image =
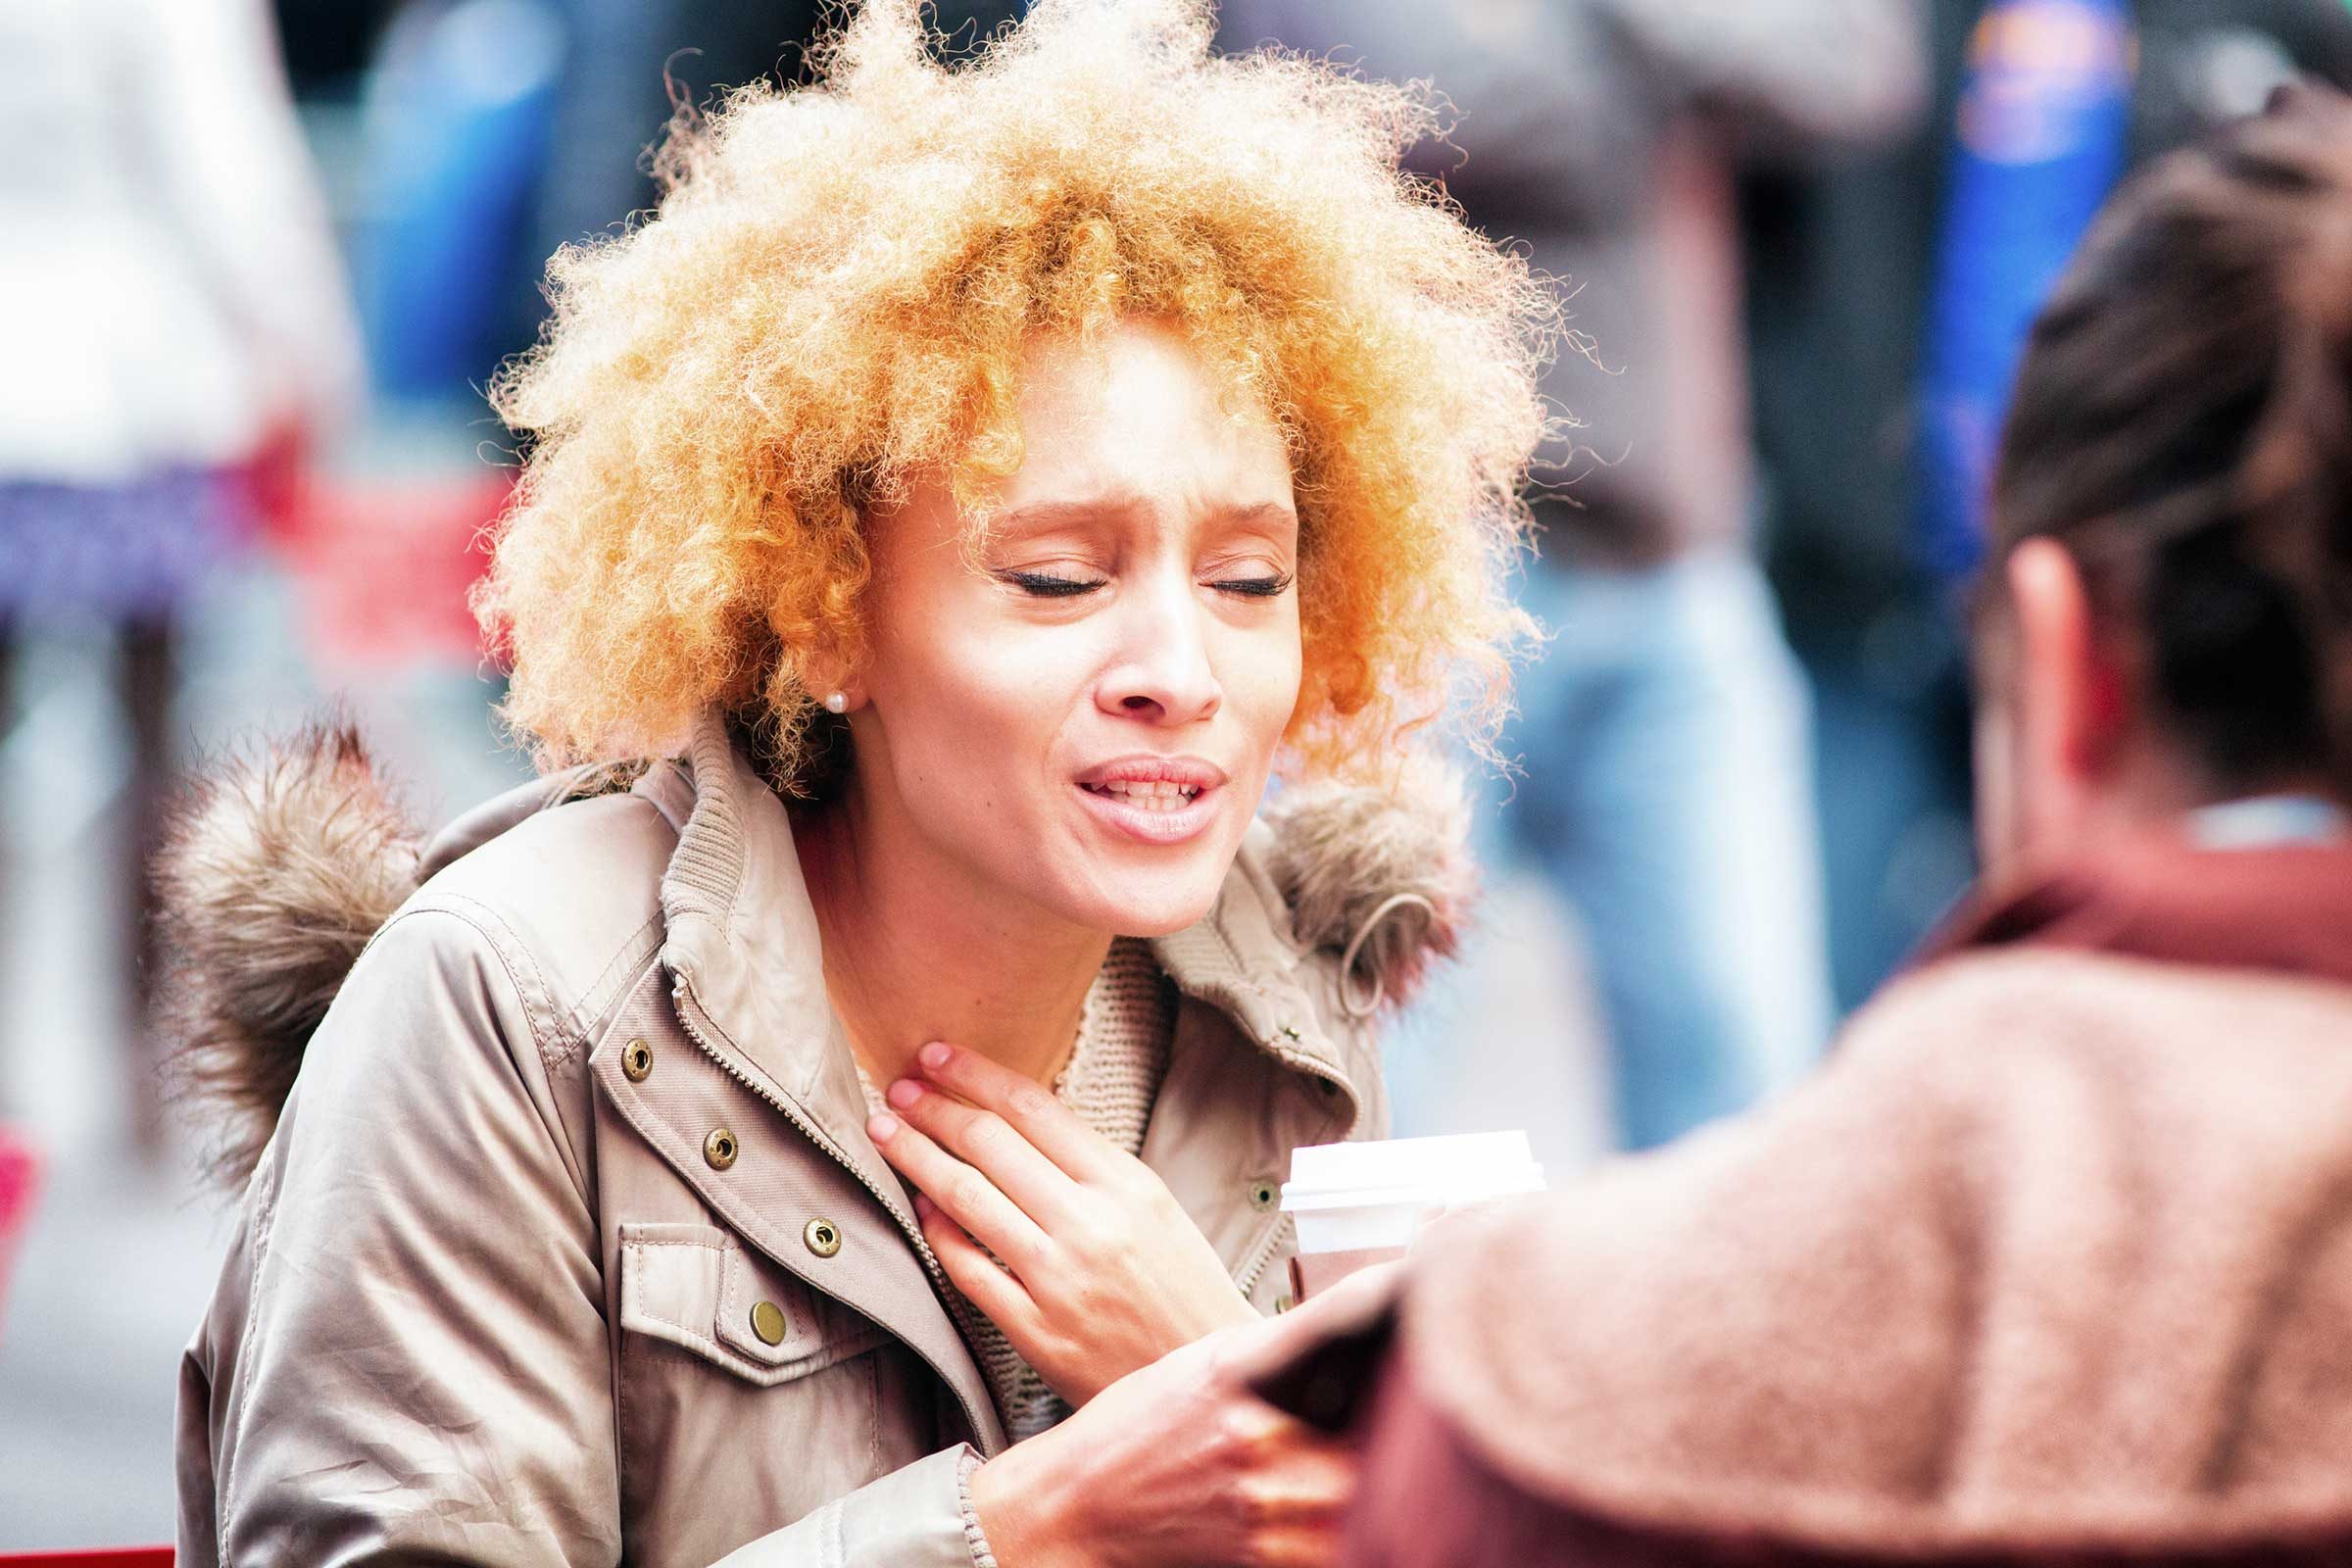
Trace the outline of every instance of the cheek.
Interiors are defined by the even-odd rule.
[[[925,784],[952,776],[975,796],[1004,807],[1006,790],[1036,772],[1035,761],[1049,751],[1066,713],[1081,695],[1082,650],[1071,647],[1067,631],[1058,637],[1044,629],[993,627],[984,632],[952,633],[888,650],[888,671],[878,669],[874,695],[887,724],[895,766],[905,784]]]
[[[1294,610],[1281,626],[1252,630],[1224,662],[1220,674],[1228,708],[1243,721],[1253,741],[1270,753],[1287,727],[1298,704],[1302,678],[1302,655],[1299,626]]]

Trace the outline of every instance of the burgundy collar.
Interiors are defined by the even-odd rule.
[[[2006,891],[1978,890],[1917,956],[1921,964],[1969,950],[2038,944],[2185,964],[2279,971],[2352,983],[2352,845],[2337,843],[2216,851],[2167,837],[2055,866]]]

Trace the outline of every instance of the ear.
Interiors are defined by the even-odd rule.
[[[840,711],[851,711],[862,705],[865,695],[846,662],[830,652],[820,652],[803,656],[798,662],[798,677],[803,690],[818,705],[830,708],[829,698],[836,693],[842,694],[844,705]]]
[[[2082,576],[2073,557],[2053,539],[2035,538],[2018,545],[2004,564],[2016,641],[2009,694],[2011,710],[2010,759],[2018,833],[2028,845],[2064,844],[2083,829],[2119,755],[2128,723],[2123,675],[2100,643]]]

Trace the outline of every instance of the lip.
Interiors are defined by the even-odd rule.
[[[1151,754],[1135,754],[1096,765],[1076,777],[1080,785],[1102,785],[1118,783],[1167,782],[1206,791],[1227,783],[1228,775],[1214,764],[1194,757],[1169,757]]]
[[[1076,794],[1097,818],[1115,831],[1143,843],[1158,846],[1178,845],[1200,835],[1217,816],[1227,776],[1222,769],[1198,758],[1140,755],[1114,760],[1086,770],[1072,782]],[[1200,791],[1190,804],[1176,810],[1148,810],[1095,792],[1084,786],[1166,781]]]

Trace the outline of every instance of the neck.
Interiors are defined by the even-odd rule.
[[[2085,812],[2096,838],[2129,840],[2160,834],[2193,840],[2201,835],[2200,823],[2219,813],[2228,813],[2253,803],[2296,802],[2341,811],[2346,803],[2339,783],[2314,770],[2284,769],[2227,781],[2168,751],[2150,748],[2094,797],[2093,807]]]
[[[1998,889],[2028,884],[2054,864],[2073,863],[2166,839],[2209,849],[2266,847],[2297,832],[2307,836],[2312,822],[2298,811],[2288,820],[2271,812],[2242,810],[2250,803],[2289,802],[2318,805],[2352,819],[2352,802],[2335,782],[2315,774],[2289,773],[2227,789],[2181,766],[2140,766],[2103,784],[2057,797],[2055,808],[2041,812],[2031,835],[2011,854],[1994,857],[1986,868],[1986,884]]]
[[[1067,1062],[1087,996],[1108,953],[1111,934],[1071,926],[991,889],[972,887],[899,834],[875,832],[852,796],[794,816],[795,844],[819,928],[827,994],[861,1064],[878,1088],[909,1073],[921,1046],[939,1040],[974,1051],[1044,1085]]]

